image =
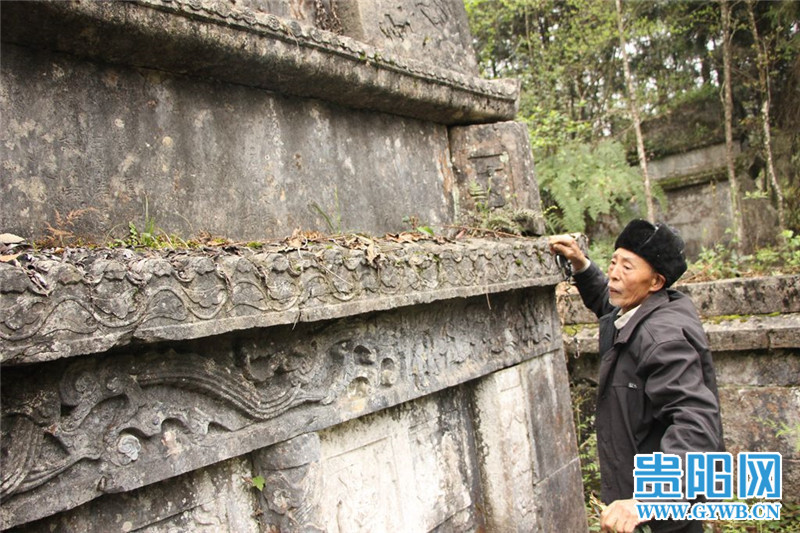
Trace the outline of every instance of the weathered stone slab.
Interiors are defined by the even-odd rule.
[[[245,242],[284,238],[298,228],[331,233],[360,231],[376,235],[408,229],[403,217],[415,216],[436,228],[453,220],[452,181],[446,127],[431,122],[344,108],[317,100],[290,98],[250,87],[86,61],[67,54],[52,54],[5,43],[0,47],[4,92],[0,94],[0,112],[7,127],[0,130],[0,155],[5,163],[1,190],[5,207],[0,213],[0,227],[32,241],[63,234],[54,241],[66,246],[80,240],[102,244],[129,237],[131,222],[138,231],[172,235],[174,242],[207,233]]]
[[[767,349],[800,348],[800,314],[775,315],[747,316],[737,319],[714,322],[705,321],[703,325],[709,340],[711,351],[742,351]],[[565,347],[568,353],[575,355],[597,354],[598,348],[598,326],[588,324],[564,334]]]
[[[577,458],[577,449],[566,365],[561,351],[527,362],[521,369],[525,374],[527,399],[525,403],[529,406],[530,428],[531,437],[535,445],[534,463],[535,467],[534,482],[539,483],[557,473],[569,463]]]
[[[323,486],[322,470],[319,464],[321,456],[320,439],[318,433],[305,433],[289,440],[255,451],[251,455],[253,466],[253,478],[261,478],[264,484],[260,493],[258,518],[263,527],[261,531],[288,533],[292,532],[321,533],[328,530],[322,520],[321,502]]]
[[[375,110],[450,124],[512,119],[516,111],[519,83],[515,80],[483,80],[474,75],[460,73],[422,60],[427,54],[413,53],[413,58],[395,54],[345,36],[275,16],[269,13],[221,2],[180,0],[138,0],[130,2],[7,2],[2,11],[2,38],[4,42],[42,47],[110,62],[216,79],[303,97],[317,98],[353,108]],[[440,21],[439,9],[453,10],[455,2],[437,2],[430,10],[430,16]]]
[[[424,57],[426,61],[460,72],[477,75],[478,65],[472,46],[465,6],[462,0],[423,0],[415,3],[415,9],[409,9],[410,5],[391,0],[348,0],[333,3],[344,34],[360,41],[404,57]]]
[[[128,493],[106,495],[67,512],[11,529],[15,533],[50,533],[54,531],[92,533],[126,532],[133,531],[147,533],[180,532],[213,533],[227,532],[246,533],[260,533],[259,523],[255,515],[257,492],[249,481],[252,475],[249,460],[245,457],[224,462]]]
[[[775,276],[730,279],[708,282],[678,284],[674,287],[691,298],[701,318],[720,317],[744,317],[750,315],[768,315],[776,313],[800,313],[800,275],[783,275]],[[597,319],[592,312],[585,308],[575,286],[565,286],[566,291],[558,294],[558,306],[560,317],[564,324],[581,324],[596,323]]]
[[[678,285],[677,289],[689,295],[702,317],[711,317],[741,315],[764,315],[776,313],[800,313],[800,275],[783,275],[777,276],[744,278]]]
[[[487,530],[501,532],[554,531],[582,531],[587,529],[585,512],[564,513],[570,502],[583,500],[583,490],[574,430],[567,373],[561,349],[485,377],[477,383],[472,404],[477,447],[481,450],[480,466]]]
[[[3,439],[8,458],[5,462],[0,517],[2,527],[23,523],[73,507],[104,494],[131,490],[312,431],[317,430],[435,392],[555,350],[560,342],[553,303],[546,288],[510,292],[502,296],[476,296],[334,321],[273,328],[191,341],[145,353],[132,349],[29,366],[7,366],[2,371]]]
[[[468,413],[467,398],[462,389],[453,389],[445,393],[432,396],[386,411],[351,421],[321,433],[321,521],[328,531],[372,532],[377,531],[478,531],[482,523],[478,493],[475,489],[477,481],[476,459]]]
[[[763,351],[743,352],[717,352],[713,354],[718,383],[724,386],[741,387],[785,387],[800,386],[800,357],[791,350],[774,350],[767,352]]]
[[[735,455],[741,452],[766,451],[781,453],[783,458],[783,502],[800,502],[800,485],[796,484],[800,477],[800,436],[797,429],[800,425],[800,380],[795,376],[794,387],[745,387],[733,385],[720,387],[720,399],[727,451]]]
[[[531,218],[526,229],[528,234],[543,235],[545,231],[538,189],[534,175],[534,168],[527,128],[524,124],[515,122],[503,122],[493,124],[456,127],[450,128],[450,147],[456,179],[458,197],[456,218],[463,217],[464,213],[471,213],[502,208],[511,213],[525,209],[531,211]]]
[[[585,509],[576,507],[574,502],[582,502],[584,497],[581,468],[580,461],[576,458],[567,463],[564,467],[543,480],[536,488],[534,496],[537,502],[537,510],[540,514],[540,531],[577,532],[588,531],[587,519],[585,513]],[[517,529],[521,532],[527,530]]]
[[[654,180],[661,181],[672,178],[706,174],[716,171],[724,175],[722,179],[728,179],[725,173],[726,161],[726,148],[724,144],[717,144],[681,153],[670,155],[653,161],[648,164],[648,171]],[[739,142],[735,142],[733,146],[733,152],[734,158],[741,153],[741,146]]]
[[[138,254],[127,250],[74,250],[62,256],[23,258],[24,267],[0,263],[0,349],[3,365],[38,362],[100,351],[135,341],[149,342],[197,338],[243,329],[321,320],[452,298],[461,298],[534,286],[552,286],[561,278],[544,239],[465,240],[442,244],[432,241],[402,244],[354,237],[350,244],[332,241],[293,246],[286,244],[269,246],[259,251],[242,248],[230,251],[220,249],[210,253],[152,251]]]
[[[651,177],[666,192],[668,211],[657,213],[657,217],[665,220],[680,231],[686,243],[687,256],[696,257],[704,248],[712,249],[722,243],[730,245],[732,236],[728,230],[732,224],[730,198],[731,190],[726,167],[726,146],[722,143],[705,146],[685,146],[681,153],[655,158],[649,162],[648,167]],[[734,141],[733,154],[737,159],[740,193],[739,205],[747,224],[743,245],[748,251],[775,241],[776,233],[776,212],[770,201],[764,198],[749,198],[746,193],[755,190],[754,181],[741,169],[750,163],[743,163],[741,156],[742,148],[739,141]]]
[[[537,522],[536,503],[533,488],[535,484],[535,457],[534,446],[548,443],[536,443],[529,438],[528,413],[531,406],[527,402],[520,368],[514,367],[487,376],[476,383],[473,402],[473,416],[476,435],[476,444],[482,451],[480,463],[482,488],[487,526],[491,531],[535,531]]]

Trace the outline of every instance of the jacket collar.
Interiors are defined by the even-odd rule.
[[[666,289],[661,290],[652,294],[646,298],[632,318],[621,328],[617,334],[616,339],[614,344],[627,342],[639,323],[655,310],[670,300]]]
[[[619,352],[617,345],[627,343],[638,324],[658,308],[670,300],[667,290],[661,290],[649,296],[641,305],[639,309],[623,328],[617,331],[613,323],[620,310],[616,309],[600,319],[602,330],[610,326],[616,333],[616,337],[613,341],[611,346],[600,346],[600,351],[603,356],[601,360],[598,379],[598,396],[602,396],[608,384],[608,378],[616,362]]]

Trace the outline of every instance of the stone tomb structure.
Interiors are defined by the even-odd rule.
[[[0,352],[2,367],[2,478],[0,482],[0,529],[18,531],[583,531],[586,525],[563,347],[553,287],[562,279],[542,237],[445,239],[400,233],[408,216],[441,229],[471,209],[470,185],[484,186],[493,208],[540,210],[525,126],[512,122],[519,94],[516,81],[479,79],[462,3],[454,0],[309,2],[296,0],[136,0],[129,2],[2,2],[2,232],[64,243],[59,249],[12,249],[0,264]],[[240,243],[199,249],[93,248],[73,246],[78,237],[104,243],[153,226],[188,236],[205,231]],[[291,235],[296,229],[354,233],[328,238]]]
[[[717,244],[730,242],[731,236],[727,233],[732,223],[730,199],[731,189],[727,174],[725,144],[712,144],[707,146],[702,146],[680,153],[664,155],[649,163],[650,175],[664,191],[668,206],[666,212],[659,213],[659,217],[678,229],[686,242],[686,252],[689,257],[696,257],[705,249],[713,250]],[[742,154],[741,143],[734,143],[734,152],[738,160],[738,179],[741,190],[739,203],[742,207],[747,226],[744,245],[746,250],[754,250],[774,242],[777,224],[777,214],[767,198],[749,198],[746,193],[755,191],[755,183],[741,168],[747,157]]]

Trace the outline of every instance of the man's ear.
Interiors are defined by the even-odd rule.
[[[649,290],[652,293],[657,292],[663,288],[666,284],[666,279],[662,274],[658,273],[654,273]]]

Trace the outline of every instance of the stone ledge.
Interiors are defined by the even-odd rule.
[[[251,12],[242,6],[232,10],[218,3],[211,6],[199,1],[175,0],[137,0],[130,2],[13,2],[4,4],[2,12],[2,41],[75,54],[114,63],[211,78],[303,97],[317,98],[349,107],[379,111],[447,124],[490,122],[514,119],[518,105],[519,83],[516,79],[488,80],[446,69],[418,60],[394,55],[348,37],[281,19],[270,14]]]
[[[704,326],[712,352],[727,351],[770,350],[775,349],[800,348],[800,312],[780,315],[757,315],[716,321],[704,320]],[[566,352],[573,355],[598,354],[598,328],[596,324],[584,324],[573,334],[563,333]]]
[[[0,351],[3,365],[34,363],[103,351],[135,341],[152,342],[200,338],[232,331],[330,319],[453,298],[460,298],[539,286],[552,286],[562,279],[544,238],[472,239],[438,243],[432,240],[406,243],[361,239],[349,244],[332,240],[298,247],[276,243],[257,251],[247,248],[221,248],[208,251],[147,251],[138,253],[127,249],[68,250],[59,256],[24,254],[15,265],[0,262]]]
[[[757,315],[767,315],[773,313],[800,313],[800,275],[783,275],[781,276],[742,278],[705,282],[678,284],[675,288],[691,298],[701,317],[725,317]],[[597,319],[592,312],[585,308],[575,287],[570,286],[567,294],[559,294],[558,299],[559,313],[564,324],[583,324],[596,323]]]

